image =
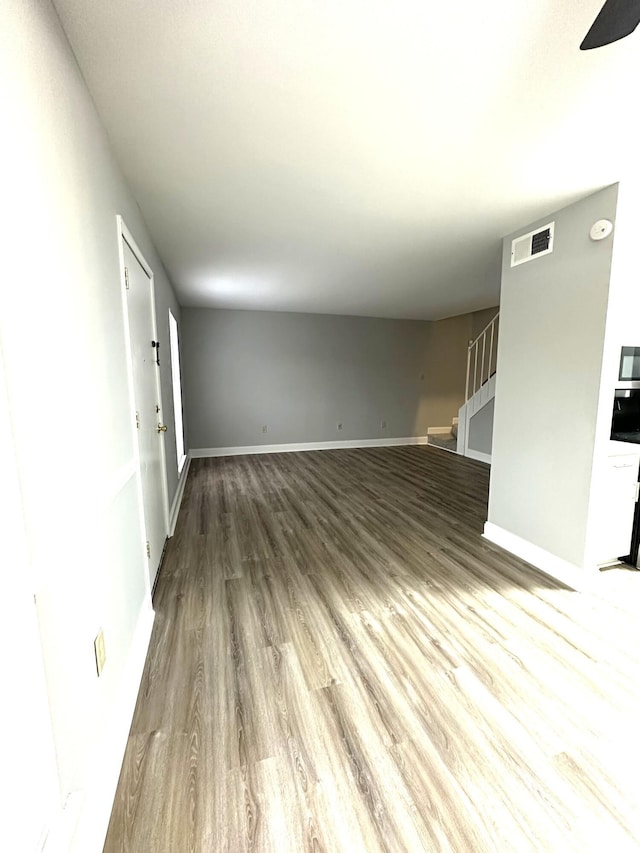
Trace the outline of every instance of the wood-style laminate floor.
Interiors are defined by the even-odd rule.
[[[488,488],[488,467],[427,446],[196,460],[192,463],[176,533],[169,543],[154,601],[157,617],[106,841],[105,852],[162,853],[241,851],[375,853],[379,851],[560,851],[628,851],[640,849],[639,618],[630,606],[567,591],[481,538]]]

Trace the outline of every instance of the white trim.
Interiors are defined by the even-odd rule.
[[[457,453],[464,456],[465,454],[466,437],[468,416],[467,407],[465,403],[459,410],[457,440]]]
[[[427,435],[442,435],[451,433],[451,427],[429,427],[427,430]]]
[[[122,216],[117,215],[117,219],[119,231],[119,235],[125,240],[147,275],[152,280],[154,276],[153,271],[146,261],[143,254],[125,223]]]
[[[282,444],[209,448],[198,448],[189,450],[189,458],[200,458],[243,455],[314,451],[338,449],[417,445],[424,445],[428,444],[426,436],[402,438],[355,440]]]
[[[468,447],[467,448],[464,454],[467,457],[490,465],[492,460],[491,455],[478,451],[472,449]]]
[[[597,572],[582,568],[561,558],[554,554],[492,523],[487,521],[484,527],[483,537],[509,552],[531,564],[548,576],[578,591],[583,592],[592,588],[597,576]]]
[[[487,464],[491,464],[491,454],[475,450],[469,447],[469,439],[470,423],[473,417],[494,399],[496,395],[496,374],[494,373],[467,401],[459,410],[458,421],[457,446],[457,453]]]
[[[176,447],[176,454],[178,474],[180,475],[186,462],[185,441],[182,381],[180,355],[180,335],[178,323],[170,307],[168,313],[169,346],[170,356],[170,368],[172,389],[175,439]],[[171,513],[169,523],[171,530]]]
[[[121,685],[110,712],[106,717],[106,726],[90,765],[92,769],[85,791],[75,791],[69,796],[56,832],[50,832],[42,853],[80,853],[102,850],[106,835],[125,750],[147,654],[155,615],[148,601],[144,602],[139,615],[129,655],[124,668]],[[72,842],[69,846],[70,826],[75,826]]]
[[[190,455],[187,455],[185,464],[183,466],[179,479],[177,488],[175,493],[170,512],[169,533],[170,538],[174,535],[176,524],[188,475],[191,459]]]
[[[142,535],[140,543],[143,565],[147,566],[146,545],[146,523],[144,515],[144,507],[139,448],[135,420],[136,409],[132,358],[125,269],[124,246],[125,234],[131,239],[130,246],[136,244],[120,215],[116,215],[117,237],[119,260],[121,298],[123,322],[124,342],[126,361],[132,444],[134,452],[135,471],[139,522]],[[151,588],[148,571],[145,571],[145,586],[147,597],[151,601]],[[146,265],[146,261],[141,258],[140,263]]]
[[[468,349],[465,394],[465,402],[476,393],[483,384],[491,378],[491,368],[493,357],[495,330],[500,311],[498,310],[494,316],[480,333],[475,340],[469,342]],[[481,339],[483,348],[480,366],[480,386],[477,386],[478,351]],[[486,337],[489,330],[491,330],[489,350],[489,357],[486,362],[487,372],[487,377],[485,381],[484,377],[485,373]],[[471,362],[472,352],[474,353],[474,369],[472,390],[470,395]]]
[[[453,450],[449,448],[441,446],[437,444],[431,444],[429,441],[428,445],[429,447],[446,452],[452,453],[456,455],[459,455],[456,450]]]
[[[136,401],[132,358],[123,242],[126,242],[149,279],[151,295],[151,319],[154,339],[158,340],[154,275],[131,233],[127,227],[121,215],[116,215],[123,315],[126,359],[129,390],[131,426],[133,440],[141,530],[143,535],[140,545],[145,556],[143,565],[148,566],[146,552],[146,521],[144,515],[144,497],[141,472],[137,430],[135,424]],[[162,470],[162,497],[165,537],[169,535],[169,507],[167,465],[165,442],[163,432],[160,443],[160,459]],[[156,373],[156,387],[157,399],[160,409],[159,417],[164,417],[160,369]],[[148,570],[146,576],[146,586],[149,598],[151,598],[151,583]]]

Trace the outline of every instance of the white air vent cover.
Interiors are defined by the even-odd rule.
[[[518,265],[550,253],[553,251],[554,230],[554,221],[544,226],[515,239],[512,241],[511,258],[511,267]]]

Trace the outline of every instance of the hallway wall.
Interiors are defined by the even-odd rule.
[[[474,322],[487,312],[478,312],[432,322],[335,315],[186,308],[183,312],[184,376],[189,448],[193,449],[354,440],[379,440],[425,436],[429,427],[448,426],[464,401],[467,349]]]
[[[86,853],[99,848],[100,831],[105,830],[131,713],[152,620],[142,534],[124,342],[116,216],[121,213],[155,272],[160,339],[168,354],[168,307],[180,318],[179,307],[137,207],[110,150],[109,143],[50,0],[4,0],[0,7],[0,85],[3,107],[3,153],[0,164],[3,203],[0,215],[4,249],[1,287],[0,330],[32,576],[37,605],[60,784],[60,801],[79,815],[76,849]],[[105,632],[107,662],[101,678],[96,675],[93,642],[100,628]],[[172,431],[167,437],[170,498],[177,488],[175,442]],[[166,358],[162,367],[163,400],[169,425],[172,404],[170,366]]]
[[[592,223],[604,218],[616,223],[618,185],[612,185],[519,229],[504,239],[497,379],[487,533],[496,528],[550,555],[569,569],[584,569],[595,452],[597,415],[601,396],[601,378],[614,240],[592,241],[589,236]],[[553,252],[528,263],[511,267],[511,240],[554,220],[555,224]]]
[[[198,448],[403,437],[426,434],[427,421],[420,405],[427,389],[426,358],[431,324],[424,322],[313,314],[196,309],[184,308],[184,361],[190,448]]]

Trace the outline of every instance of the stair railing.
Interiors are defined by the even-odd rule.
[[[469,400],[476,392],[495,373],[497,356],[497,337],[499,321],[499,311],[476,339],[470,342],[468,348],[466,383],[465,402]]]

